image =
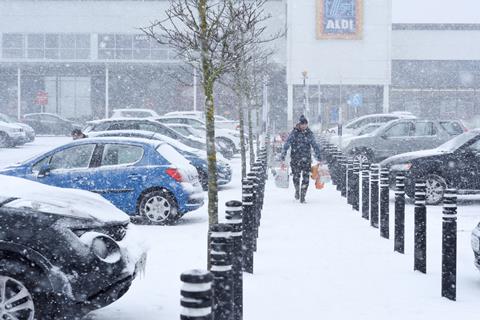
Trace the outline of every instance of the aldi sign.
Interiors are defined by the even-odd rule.
[[[317,39],[362,39],[363,12],[363,0],[317,0]]]

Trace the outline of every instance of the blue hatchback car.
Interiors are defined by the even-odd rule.
[[[147,222],[154,224],[164,224],[176,221],[184,214],[202,206],[204,202],[203,190],[199,182],[197,171],[187,160],[168,144],[160,141],[131,138],[117,138],[92,138],[78,140],[55,149],[14,166],[8,167],[0,171],[0,174],[20,177],[59,187],[82,189],[100,194],[119,208],[130,215],[139,215],[145,217]]]

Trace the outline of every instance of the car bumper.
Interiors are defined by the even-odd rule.
[[[217,175],[217,183],[220,185],[224,185],[230,183],[232,178],[232,174],[231,171],[227,171],[223,172],[219,172]]]

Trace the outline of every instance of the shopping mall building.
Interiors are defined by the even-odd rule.
[[[285,100],[283,105],[271,106],[287,110],[288,120],[292,121],[300,114],[306,112],[310,118],[330,122],[376,112],[402,110],[410,111],[418,115],[472,119],[472,115],[480,115],[480,94],[476,93],[480,85],[480,24],[433,24],[392,22],[392,0],[269,0],[266,9],[273,15],[268,30],[287,29],[287,35],[273,43],[278,52],[271,60],[286,69]],[[43,110],[60,114],[69,118],[100,118],[115,108],[130,107],[146,107],[162,112],[194,108],[194,80],[169,48],[148,39],[139,29],[162,17],[168,5],[168,0],[55,0],[0,0],[0,110],[15,115]]]

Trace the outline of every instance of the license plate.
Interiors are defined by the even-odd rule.
[[[471,240],[471,244],[472,248],[475,252],[479,252],[480,250],[480,243],[479,239],[475,236],[472,235]]]

